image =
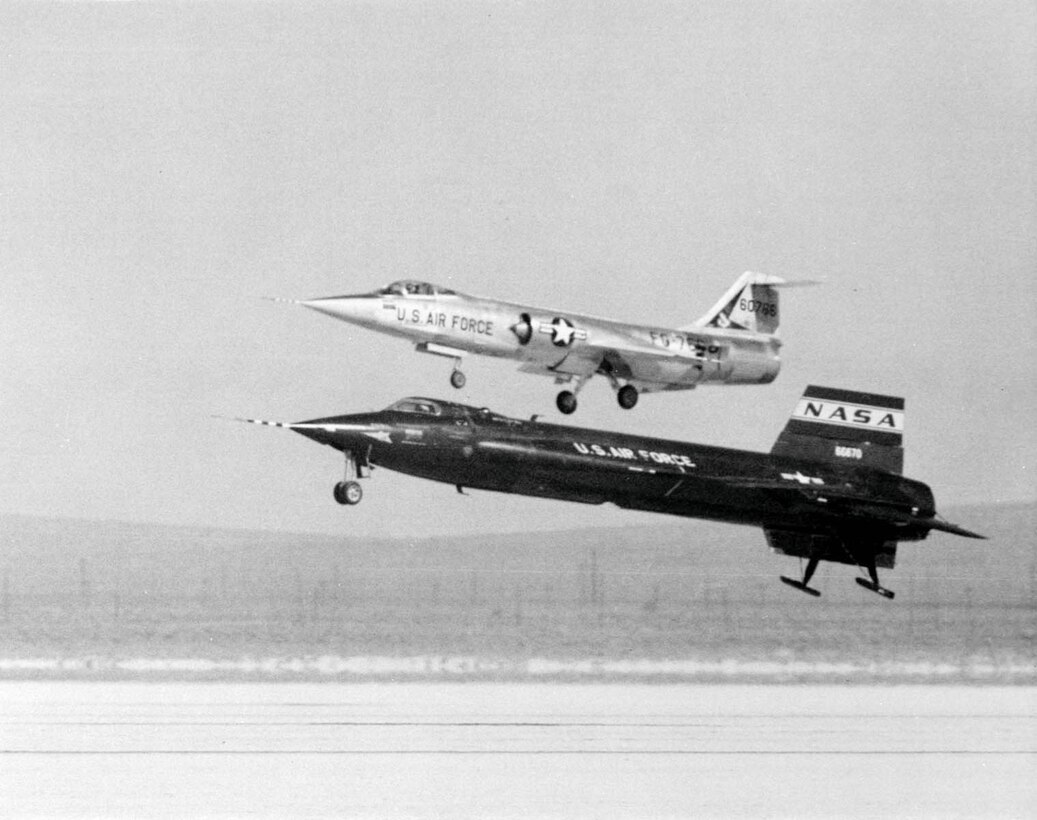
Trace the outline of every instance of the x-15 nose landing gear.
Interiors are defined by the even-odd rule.
[[[352,452],[345,450],[345,473],[344,480],[336,484],[333,489],[333,497],[338,504],[350,506],[358,504],[362,500],[363,494],[362,487],[357,479],[366,477],[363,471],[364,466],[360,463]]]
[[[333,492],[334,498],[339,504],[346,505],[353,505],[357,504],[362,500],[363,492],[361,485],[356,481],[349,481],[347,482],[340,482],[335,485]]]

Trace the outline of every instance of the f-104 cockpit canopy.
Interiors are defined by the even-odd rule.
[[[398,280],[377,291],[378,295],[423,296],[456,295],[455,291],[433,284],[416,280]]]

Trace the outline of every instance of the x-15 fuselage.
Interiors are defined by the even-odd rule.
[[[746,272],[703,318],[691,325],[676,329],[637,325],[573,313],[466,295],[424,282],[402,280],[372,293],[312,299],[299,304],[349,323],[413,341],[417,350],[454,359],[451,383],[458,389],[466,384],[460,365],[463,355],[474,354],[519,360],[523,372],[547,375],[571,387],[557,394],[558,410],[568,414],[576,410],[576,394],[593,374],[604,375],[616,392],[618,403],[627,410],[636,404],[639,393],[693,388],[701,384],[765,384],[774,380],[780,369],[778,329],[779,308],[777,287],[787,283],[776,277]]]
[[[362,494],[357,480],[376,466],[456,486],[595,504],[610,502],[620,507],[760,526],[775,551],[809,559],[803,581],[784,580],[815,595],[808,582],[819,560],[858,564],[871,574],[864,586],[891,597],[878,583],[875,567],[892,567],[897,542],[923,540],[932,529],[979,538],[936,517],[933,495],[926,484],[900,476],[903,401],[888,397],[811,386],[772,451],[767,454],[513,419],[483,409],[427,398],[405,398],[383,411],[316,419],[298,423],[248,421],[286,427],[346,454],[346,480],[335,486],[335,497],[341,504],[358,504]]]

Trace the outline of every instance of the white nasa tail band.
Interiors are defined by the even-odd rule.
[[[893,408],[814,398],[803,397],[798,402],[791,418],[807,422],[856,428],[866,428],[893,433],[903,434],[904,426],[904,411]]]
[[[903,466],[904,398],[815,385],[808,385],[771,450],[774,455],[838,462],[850,459],[861,465],[900,474]]]

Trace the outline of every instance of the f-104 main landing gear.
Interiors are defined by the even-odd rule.
[[[632,383],[622,384],[617,376],[611,363],[606,360],[602,365],[601,370],[608,379],[612,388],[616,395],[617,402],[621,408],[629,410],[636,406],[639,398],[639,391]]]
[[[636,387],[630,384],[626,384],[618,389],[616,395],[619,406],[624,409],[632,409],[637,403],[639,395]]]
[[[353,453],[345,450],[345,473],[344,480],[336,484],[333,489],[333,496],[336,502],[342,505],[352,506],[361,502],[363,495],[363,490],[357,479],[365,477],[360,464]]]
[[[556,406],[561,413],[568,415],[573,413],[577,408],[577,395],[580,391],[587,380],[587,377],[567,377],[563,376],[556,379],[556,384],[574,381],[575,383],[572,390],[563,390],[557,395],[556,402]]]
[[[567,415],[572,414],[576,410],[578,402],[574,392],[566,390],[559,393],[556,399],[556,406],[560,412]]]

